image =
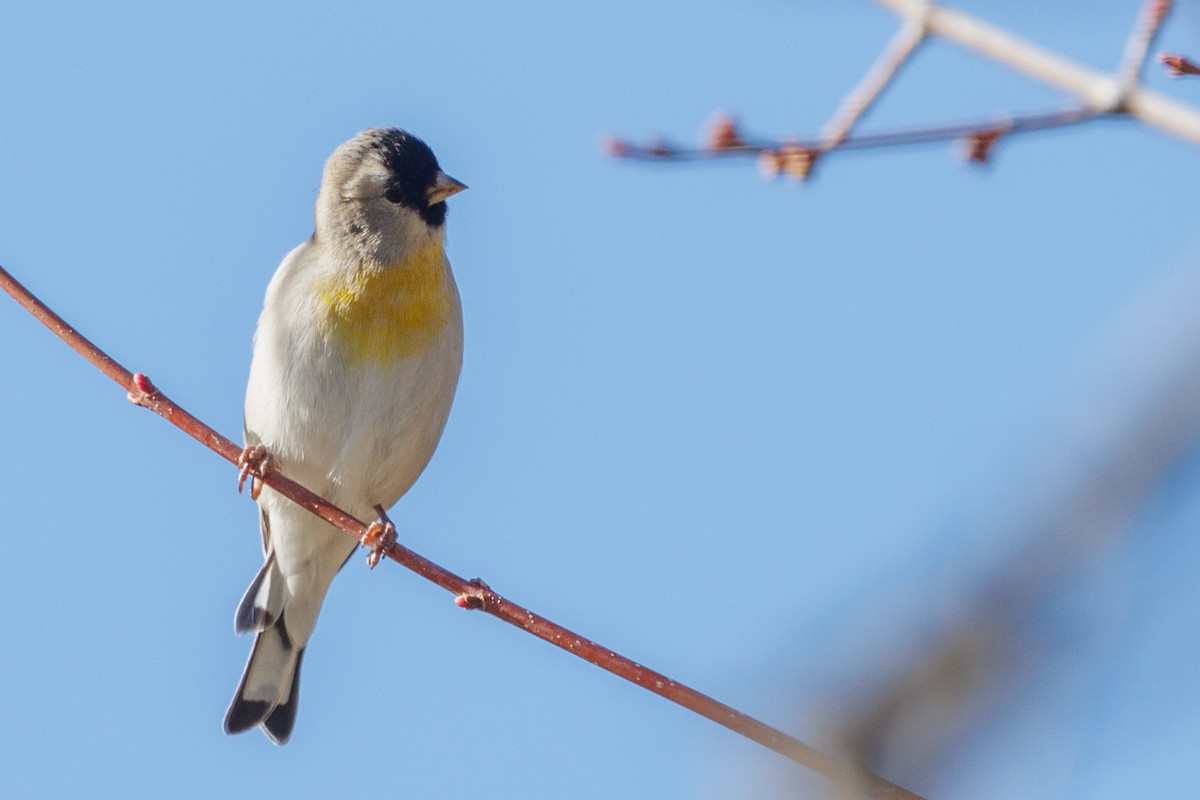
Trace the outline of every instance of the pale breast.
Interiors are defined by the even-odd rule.
[[[432,455],[447,418],[456,387],[462,356],[461,310],[457,290],[440,244],[420,248],[401,265],[347,270],[334,275],[292,274],[282,289],[296,299],[293,308],[308,304],[307,314],[264,317],[260,325],[247,400],[247,424],[269,448],[285,454],[296,472],[310,479],[310,486],[361,515],[374,503],[391,504],[412,485]]]

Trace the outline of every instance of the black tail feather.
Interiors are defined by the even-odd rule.
[[[286,702],[276,707],[261,723],[268,736],[276,743],[281,745],[286,743],[290,738],[295,722],[297,713],[300,678],[300,671],[305,650],[301,649],[297,655],[295,668],[292,679],[291,691]]]
[[[268,737],[279,745],[288,741],[295,723],[298,704],[300,670],[305,649],[294,650],[291,638],[288,634],[282,616],[272,627],[257,634],[245,669],[224,720],[224,729],[227,734],[236,734],[261,725]],[[281,675],[274,671],[281,658],[290,660],[292,651],[295,655],[292,669],[290,690],[286,701],[277,705],[272,701],[245,697],[252,673],[256,676],[253,681],[259,688],[251,691],[261,695],[264,676],[272,685],[282,686]],[[265,676],[260,671],[264,669],[273,671]],[[261,655],[266,655],[266,661],[257,660]],[[264,652],[260,649],[264,647],[270,648]]]
[[[251,701],[236,697],[229,707],[224,722],[224,732],[231,735],[243,732],[263,723],[271,711],[270,705],[261,701]]]

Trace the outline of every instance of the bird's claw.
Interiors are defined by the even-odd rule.
[[[367,563],[370,569],[374,569],[395,543],[397,539],[397,533],[394,525],[388,517],[382,506],[376,505],[375,509],[380,517],[369,525],[360,540],[361,546],[370,548],[371,552],[367,555]]]
[[[238,490],[240,494],[247,479],[251,479],[249,494],[252,500],[257,500],[261,493],[263,485],[263,478],[272,468],[272,457],[262,443],[244,449],[238,460],[239,473],[238,478]]]

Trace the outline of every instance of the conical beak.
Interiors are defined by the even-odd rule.
[[[459,192],[469,187],[439,170],[433,184],[428,189],[426,195],[427,205],[431,206],[442,201]]]

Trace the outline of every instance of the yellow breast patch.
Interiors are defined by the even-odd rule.
[[[422,353],[448,322],[452,305],[451,294],[442,247],[439,242],[429,242],[400,263],[386,266],[362,265],[315,287],[322,313],[320,325],[323,333],[345,348],[351,361],[373,361],[386,365]]]

